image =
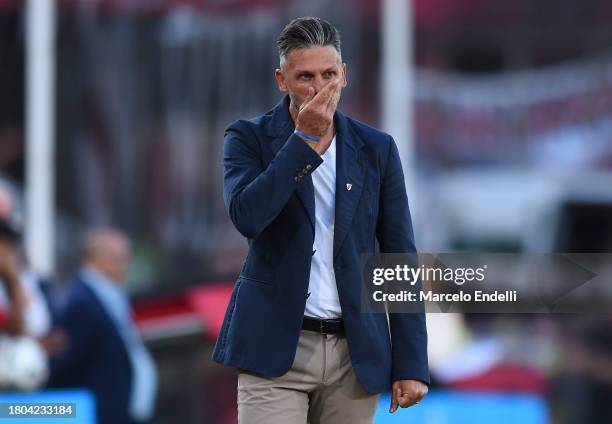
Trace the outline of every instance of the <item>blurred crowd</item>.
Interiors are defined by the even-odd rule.
[[[341,106],[345,112],[377,127],[381,123],[381,1],[238,1],[134,2],[120,1],[58,2],[56,51],[56,109],[57,265],[62,277],[37,275],[24,252],[21,195],[3,176],[22,184],[25,180],[25,31],[23,2],[0,2],[0,343],[0,389],[6,392],[85,387],[95,395],[101,424],[148,420],[156,422],[203,422],[178,418],[176,404],[199,405],[206,422],[236,422],[217,418],[213,409],[235,410],[235,382],[208,363],[210,342],[198,332],[190,339],[170,338],[156,362],[165,373],[158,386],[156,369],[131,316],[124,275],[131,264],[131,282],[148,294],[178,297],[204,282],[230,282],[240,270],[247,245],[230,224],[222,205],[222,129],[238,116],[253,116],[279,101],[272,72],[278,61],[273,41],[289,16],[325,16],[340,26],[351,81]],[[417,243],[422,252],[476,250],[512,252],[612,252],[612,179],[599,174],[612,175],[612,3],[599,0],[438,1],[416,0],[414,4],[414,121],[417,193],[410,197]],[[605,315],[490,315],[430,314],[428,319],[434,388],[530,394],[547,400],[552,423],[611,423],[612,411],[612,317]],[[97,226],[111,221],[125,232]]]
[[[99,424],[117,424],[149,421],[153,415],[157,388],[157,370],[152,358],[144,344],[133,320],[129,300],[123,286],[131,260],[130,240],[120,231],[112,228],[94,228],[83,235],[80,269],[74,270],[74,277],[62,284],[47,282],[30,269],[21,241],[24,230],[19,222],[16,196],[8,183],[0,181],[0,391],[29,391],[50,388],[86,389],[94,396]]]

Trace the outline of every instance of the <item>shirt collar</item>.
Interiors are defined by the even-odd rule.
[[[108,278],[102,273],[96,269],[90,266],[87,266],[82,269],[81,274],[83,281],[99,296],[106,307],[112,309],[125,307],[127,303],[127,295],[124,289],[119,285],[121,284]]]

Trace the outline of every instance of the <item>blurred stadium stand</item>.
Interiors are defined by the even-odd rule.
[[[130,278],[139,325],[159,364],[162,381],[157,422],[235,423],[235,375],[208,362],[220,311],[224,310],[228,287],[239,271],[246,250],[244,240],[233,230],[223,210],[221,192],[221,150],[223,129],[230,121],[267,110],[280,99],[271,73],[277,62],[273,41],[287,19],[299,15],[320,15],[333,21],[342,30],[344,59],[349,63],[349,86],[340,105],[345,112],[374,125],[380,124],[380,1],[193,0],[189,1],[59,0],[58,4],[57,87],[58,279],[72,272],[78,260],[77,242],[84,227],[113,224],[127,231],[135,242],[135,263]],[[612,3],[598,0],[481,1],[477,0],[415,0],[415,119],[418,194],[411,201],[415,211],[417,241],[421,251],[480,250],[507,252],[612,251]],[[471,317],[458,325],[460,348],[496,334],[526,348],[515,356],[552,386],[543,395],[506,393],[483,398],[477,393],[458,395],[435,393],[414,411],[382,418],[381,424],[410,418],[442,424],[450,416],[459,420],[458,404],[473,405],[472,421],[579,423],[569,408],[580,403],[554,384],[569,366],[568,352],[582,332],[565,333],[565,321],[549,317],[505,317]],[[0,0],[0,166],[3,174],[22,186],[24,180],[23,118],[24,54],[23,1]],[[487,405],[524,416],[488,415]],[[597,382],[603,394],[612,382]],[[583,369],[574,372],[585,385]],[[437,410],[449,415],[425,415]]]

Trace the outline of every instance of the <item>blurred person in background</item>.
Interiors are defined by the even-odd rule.
[[[34,337],[51,346],[57,344],[53,337],[47,340],[47,336],[51,335],[51,315],[48,300],[42,290],[40,278],[28,266],[26,258],[20,246],[21,238],[21,231],[16,223],[17,219],[16,202],[14,193],[6,182],[0,180],[0,222],[9,238],[5,240],[5,250],[11,259],[12,267],[17,274],[17,279],[23,293],[23,331],[26,335]],[[7,297],[0,287],[0,310],[7,306]],[[10,244],[6,243],[10,239]]]
[[[131,260],[131,246],[125,235],[115,229],[95,229],[85,236],[83,247],[83,262],[81,271],[69,287],[66,302],[58,314],[58,325],[65,331],[67,338],[67,348],[60,354],[53,357],[50,363],[51,370],[50,387],[77,387],[90,389],[97,400],[98,424],[121,424],[147,421],[152,417],[157,389],[157,371],[150,355],[143,343],[133,321],[129,301],[123,286]]]
[[[36,274],[28,269],[24,254],[21,248],[21,232],[17,224],[15,195],[7,183],[0,179],[0,329],[4,328],[8,334],[0,336],[0,387],[10,390],[31,390],[41,387],[47,378],[47,354],[57,351],[62,345],[62,336],[56,332],[51,331],[51,317],[46,299],[41,290]]]
[[[280,91],[288,94],[273,110],[255,119],[237,121],[226,130],[224,150],[224,203],[236,228],[248,239],[249,253],[233,292],[213,356],[214,361],[238,368],[238,420],[241,424],[342,423],[372,423],[379,393],[392,389],[391,413],[419,402],[428,391],[427,338],[424,313],[388,314],[361,312],[361,254],[374,253],[377,238],[381,252],[411,253],[416,251],[402,168],[397,147],[390,136],[350,118],[336,110],[342,89],[347,85],[346,65],[342,63],[339,32],[328,22],[317,18],[298,18],[286,25],[278,39],[280,67],[275,74]]]
[[[0,218],[0,283],[0,323],[0,329],[12,335],[22,335],[24,328],[23,318],[26,300],[24,291],[19,278],[19,261],[15,245],[17,241],[18,234],[7,222]],[[2,207],[2,200],[0,194],[0,210]]]
[[[556,403],[557,415],[555,422],[568,424],[581,422],[593,424],[602,424],[612,422],[612,405],[610,401],[612,397],[612,315],[575,315],[568,318],[559,319],[563,329],[564,343],[564,366],[554,380],[553,385],[553,398]]]

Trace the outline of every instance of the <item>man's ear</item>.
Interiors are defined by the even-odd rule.
[[[348,83],[347,78],[346,67],[346,63],[343,63],[342,66],[342,88],[344,88],[346,87]]]
[[[275,71],[275,76],[280,91],[284,93],[288,92],[288,88],[286,82],[283,72],[278,67]]]

